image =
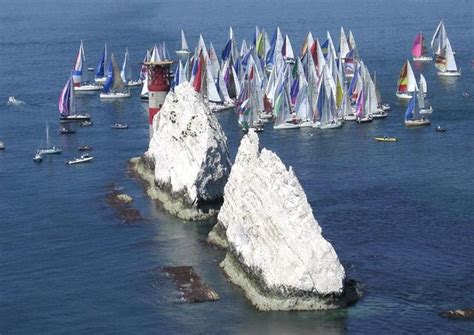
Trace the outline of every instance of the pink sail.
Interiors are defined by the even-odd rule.
[[[421,57],[423,54],[423,38],[421,33],[419,33],[416,37],[413,43],[412,49],[412,53],[413,57]]]

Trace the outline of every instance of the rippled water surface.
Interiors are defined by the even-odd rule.
[[[355,333],[474,333],[474,322],[460,322],[439,318],[438,311],[474,305],[473,234],[474,195],[473,170],[474,100],[461,97],[461,92],[470,91],[474,97],[473,2],[431,0],[403,1],[307,1],[128,1],[124,0],[86,1],[0,1],[0,138],[8,149],[0,154],[0,333],[136,333],[283,334],[306,333],[332,334]],[[250,40],[256,24],[272,32],[278,24],[290,36],[296,50],[309,29],[322,40],[329,29],[336,43],[340,25],[353,30],[364,61],[377,76],[382,95],[393,107],[387,119],[360,126],[348,123],[340,130],[324,132],[313,130],[277,132],[268,129],[261,137],[262,144],[278,153],[285,164],[293,166],[326,237],[333,244],[350,277],[365,285],[365,297],[355,306],[342,311],[257,313],[238,288],[228,283],[217,265],[224,255],[201,244],[213,223],[190,223],[171,217],[154,206],[137,183],[126,175],[126,160],[147,150],[147,105],[140,102],[137,90],[131,99],[121,102],[101,102],[94,93],[78,99],[78,110],[91,113],[95,124],[70,136],[58,135],[57,98],[75,58],[80,40],[84,41],[88,66],[96,66],[104,41],[121,61],[125,47],[129,48],[135,72],[146,48],[164,39],[172,51],[178,46],[179,29],[185,29],[190,44],[195,44],[200,33],[219,50],[223,49],[229,25],[233,25],[237,38]],[[428,82],[430,100],[435,110],[430,128],[406,129],[403,125],[404,104],[395,98],[396,79],[417,32],[422,29],[429,38],[441,18],[445,19],[447,30],[463,75],[457,79],[440,79],[431,64],[414,67],[416,72],[423,72]],[[173,284],[160,273],[160,267],[167,265],[191,265],[222,296],[216,303],[182,304]],[[122,225],[103,199],[110,181],[123,186],[148,221],[134,226]],[[61,156],[47,158],[40,166],[32,163],[32,155],[44,140],[45,121],[49,122],[53,142],[65,150]],[[233,158],[241,136],[234,112],[217,115],[227,135]],[[63,161],[77,155],[76,147],[84,142],[94,146],[95,161],[89,165],[65,167]],[[375,143],[371,137],[387,134],[401,138],[398,143]],[[27,103],[20,108],[5,106],[10,94]],[[109,125],[124,121],[131,127],[125,131],[112,131]],[[433,128],[439,124],[448,128],[447,133],[436,133]]]

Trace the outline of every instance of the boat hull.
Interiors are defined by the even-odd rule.
[[[417,119],[415,120],[405,120],[405,125],[409,127],[413,127],[420,126],[430,125],[430,120],[426,119]]]
[[[394,137],[375,137],[374,139],[379,142],[397,142],[398,140],[398,138]]]
[[[117,99],[128,98],[132,95],[129,93],[124,93],[118,92],[116,93],[101,93],[100,96],[101,99]]]
[[[355,115],[346,115],[345,117],[344,115],[344,120],[347,121],[357,121],[357,116]]]
[[[66,165],[73,165],[78,164],[91,162],[94,158],[95,157],[87,157],[87,158],[72,160],[66,162]]]
[[[74,87],[74,91],[77,92],[89,92],[98,91],[102,90],[102,86],[95,84],[90,84],[86,85],[78,86]]]
[[[300,127],[300,125],[299,124],[289,123],[283,123],[285,124],[276,125],[276,126],[274,125],[273,129],[278,130],[295,129],[299,129]]]
[[[142,85],[142,82],[140,80],[134,81],[136,80],[130,80],[126,85],[129,87],[138,87]]]
[[[397,92],[396,95],[398,98],[403,99],[411,99],[412,97],[412,93],[408,92],[404,92],[404,93],[401,92]]]
[[[445,77],[457,77],[461,75],[461,72],[459,71],[449,71],[441,72],[443,71],[439,71],[436,73],[440,76]]]
[[[45,155],[59,154],[63,152],[62,151],[60,148],[56,148],[54,147],[52,148],[40,149],[38,150],[38,154],[42,156]]]
[[[388,115],[388,113],[384,111],[377,111],[377,113],[373,113],[372,116],[374,119],[378,119],[387,117]]]
[[[75,122],[90,121],[91,118],[89,114],[79,115],[81,114],[75,114],[73,115],[66,116],[62,116],[60,117],[60,121],[61,123],[68,122]]]
[[[424,62],[428,62],[433,60],[434,59],[430,56],[423,56],[419,57],[413,57],[413,61]]]

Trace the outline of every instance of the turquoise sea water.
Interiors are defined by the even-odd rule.
[[[0,138],[8,149],[0,154],[0,334],[49,333],[133,333],[284,334],[307,333],[332,334],[355,333],[474,333],[474,323],[446,320],[437,315],[441,310],[474,305],[473,235],[474,201],[473,165],[474,99],[462,98],[461,93],[468,90],[474,96],[473,1],[353,1],[350,5],[345,1],[207,1],[0,1]],[[223,47],[231,24],[238,39],[250,40],[256,24],[272,33],[277,25],[291,37],[294,49],[298,49],[308,29],[322,39],[329,29],[336,44],[340,25],[353,30],[362,56],[371,71],[376,71],[383,98],[393,106],[388,118],[365,125],[346,124],[341,130],[325,132],[314,130],[277,132],[267,129],[261,136],[261,144],[275,151],[286,164],[294,167],[325,237],[333,244],[349,276],[362,282],[366,295],[356,306],[339,311],[258,313],[245,298],[241,290],[227,282],[218,265],[224,254],[202,244],[213,222],[186,222],[169,216],[153,205],[136,181],[126,174],[126,161],[148,149],[147,106],[139,101],[138,92],[124,102],[102,102],[93,94],[78,98],[78,110],[91,113],[95,124],[70,136],[58,135],[57,98],[75,58],[80,40],[84,41],[88,66],[96,66],[104,41],[120,60],[128,46],[136,73],[146,48],[165,40],[171,51],[178,47],[179,29],[185,29],[190,44],[195,44],[200,33],[220,51]],[[428,81],[429,98],[435,110],[430,128],[408,129],[403,126],[404,103],[395,98],[397,76],[417,32],[422,29],[429,38],[443,17],[463,75],[457,79],[439,79],[432,63],[413,67],[417,73],[422,71]],[[202,278],[220,294],[221,300],[215,303],[181,304],[173,283],[161,274],[160,267],[169,265],[193,265]],[[112,181],[124,187],[148,221],[132,226],[122,225],[105,202],[106,185]],[[44,141],[45,120],[49,122],[53,142],[64,149],[62,156],[46,158],[40,166],[31,161],[34,152]],[[241,137],[234,112],[216,115],[227,135],[233,158]],[[77,155],[76,147],[85,142],[93,146],[95,161],[89,165],[66,167],[63,161]],[[400,137],[399,143],[376,143],[371,137],[384,134]],[[18,109],[5,105],[10,94],[28,103]],[[112,131],[109,125],[124,121],[131,127],[125,131]],[[444,135],[433,130],[439,123],[449,129]]]

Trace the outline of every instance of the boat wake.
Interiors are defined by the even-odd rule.
[[[14,96],[10,96],[8,100],[7,105],[14,106],[18,106],[25,105],[26,103],[26,102],[19,100],[17,100]]]

